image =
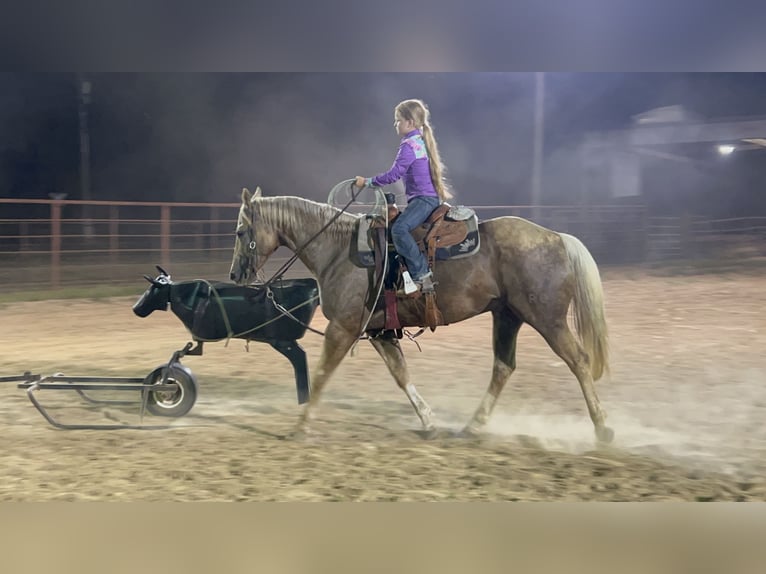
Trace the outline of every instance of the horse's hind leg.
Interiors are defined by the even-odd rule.
[[[498,398],[507,381],[515,369],[516,341],[522,322],[515,314],[508,309],[493,312],[493,342],[494,360],[491,380],[488,388],[477,410],[463,432],[465,434],[477,434],[488,421]]]
[[[558,322],[552,328],[540,331],[555,353],[564,360],[579,381],[598,440],[607,443],[612,441],[614,434],[613,430],[605,425],[606,413],[602,408],[594,387],[590,364],[590,359],[565,322]]]
[[[299,419],[297,430],[299,434],[309,431],[309,423],[315,416],[320,395],[326,383],[353,344],[357,337],[352,333],[350,333],[337,324],[331,321],[326,329],[320,358],[316,368],[312,373],[311,380],[311,389],[309,401]]]
[[[424,430],[429,431],[434,429],[431,409],[410,381],[405,359],[398,340],[389,331],[380,336],[369,339],[373,346],[381,356],[398,385],[406,394],[422,423]]]

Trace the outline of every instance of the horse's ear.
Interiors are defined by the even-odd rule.
[[[243,188],[242,193],[241,199],[243,204],[246,204],[250,202],[252,196],[250,192],[247,188]]]
[[[253,195],[254,199],[256,197],[262,197],[262,191],[260,187],[258,185]]]

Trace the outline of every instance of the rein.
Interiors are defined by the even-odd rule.
[[[346,180],[340,184],[348,183],[350,188],[351,198],[346,205],[342,208],[331,218],[327,222],[322,228],[297,249],[291,257],[275,272],[273,276],[261,285],[267,289],[267,296],[271,301],[274,306],[279,312],[297,322],[312,332],[321,336],[326,334],[305,324],[295,317],[274,299],[270,286],[276,281],[281,278],[298,259],[300,255],[305,249],[309,245],[323,233],[340,217],[341,217],[356,200],[358,195],[363,189],[356,190],[353,180]],[[257,257],[257,253],[255,240],[253,239],[248,246],[254,257]],[[364,338],[361,334],[365,332],[366,328],[372,316],[373,310],[368,315],[365,326],[361,329],[359,339],[360,340]],[[378,300],[382,289],[383,281],[382,276],[381,278],[376,301]],[[369,287],[366,298],[369,295]],[[251,222],[251,229],[254,222]],[[384,267],[387,265],[387,259]]]
[[[355,187],[352,179],[345,182],[341,182],[341,185],[348,182],[350,184],[351,198],[345,206],[337,213],[316,233],[294,252],[294,253],[274,274],[271,278],[264,282],[261,286],[265,288],[267,297],[275,308],[282,314],[286,316],[312,332],[321,336],[325,336],[324,332],[315,329],[304,323],[294,316],[291,311],[301,307],[314,301],[313,298],[297,306],[291,310],[286,309],[275,300],[271,287],[274,282],[281,278],[298,259],[300,255],[305,249],[309,245],[326,230],[341,216],[345,213],[352,204],[356,201],[358,193],[363,190],[355,191]],[[254,260],[257,259],[257,244],[253,238],[248,245]],[[251,237],[254,237],[253,227],[254,223],[254,217],[250,224],[251,232]],[[219,301],[228,328],[228,319],[222,305]],[[251,263],[254,269],[257,265]],[[220,299],[217,294],[215,298]],[[264,325],[257,327],[260,328]]]
[[[292,315],[291,311],[313,301],[313,298],[289,311],[276,301],[270,287],[273,283],[282,277],[297,260],[306,247],[329,228],[356,200],[362,189],[357,190],[352,180],[346,180],[338,185],[335,189],[349,182],[351,198],[346,205],[342,208],[316,233],[297,249],[291,257],[275,272],[273,276],[261,285],[267,289],[266,296],[279,312],[298,323],[312,332],[325,337],[325,333],[310,327]],[[383,271],[378,281],[377,292],[366,320],[361,328],[355,344],[350,348],[350,353],[354,353],[358,341],[374,338],[364,334],[374,312],[375,305],[380,298],[383,288],[385,275],[388,268],[388,251],[384,249],[384,258]],[[410,340],[415,343],[420,351],[420,346],[415,339],[425,331],[422,329],[414,335],[406,330],[402,331]],[[257,258],[257,246],[253,238],[248,246],[254,258]],[[371,290],[369,284],[364,300],[368,299]],[[388,228],[388,220],[386,216],[386,236]],[[254,221],[250,224],[252,229]]]
[[[291,311],[299,308],[314,301],[318,296],[310,299],[289,310],[276,301],[273,292],[270,287],[266,286],[267,291],[266,296],[271,302],[274,307],[281,313],[296,322],[310,331],[321,336],[325,336],[324,332],[318,330],[303,322],[292,314]]]
[[[264,286],[269,287],[275,281],[283,276],[287,271],[298,259],[303,250],[325,231],[342,215],[346,212],[351,205],[356,201],[358,195],[362,190],[355,191],[355,187],[352,180],[347,180],[350,184],[351,194],[351,198],[345,206],[341,209],[316,233],[294,252],[287,262],[282,265],[273,276],[264,283]],[[252,241],[249,246],[252,252],[257,255],[255,241]]]

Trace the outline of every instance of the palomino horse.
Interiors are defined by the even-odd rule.
[[[516,341],[521,325],[526,322],[541,334],[555,353],[563,359],[579,381],[598,440],[611,442],[614,431],[605,425],[605,415],[593,386],[608,367],[608,351],[602,287],[597,265],[585,246],[574,236],[554,232],[519,217],[498,217],[480,223],[481,248],[474,256],[439,263],[436,270],[438,304],[447,325],[487,312],[492,312],[494,362],[490,384],[480,404],[463,432],[474,434],[485,425],[504,386],[515,368]],[[319,282],[321,310],[328,320],[320,360],[312,374],[311,398],[300,418],[297,432],[308,431],[323,387],[360,335],[364,324],[366,299],[370,288],[368,271],[355,266],[348,255],[359,216],[339,212],[338,208],[297,197],[262,197],[259,189],[253,194],[244,188],[237,224],[235,245],[230,277],[239,284],[248,283],[276,249],[282,245],[295,252]],[[384,309],[376,307],[367,325],[370,340],[414,408],[426,432],[434,429],[431,409],[411,383],[400,344],[392,332],[384,331]],[[422,298],[400,300],[397,313],[402,326],[423,326],[424,306]],[[568,327],[567,314],[571,303],[579,341]]]

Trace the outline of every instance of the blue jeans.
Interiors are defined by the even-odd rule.
[[[391,228],[392,239],[397,252],[405,261],[411,276],[415,280],[419,280],[429,272],[426,258],[420,251],[410,232],[424,222],[433,211],[440,205],[439,197],[418,196],[408,201],[407,207],[395,220]]]

